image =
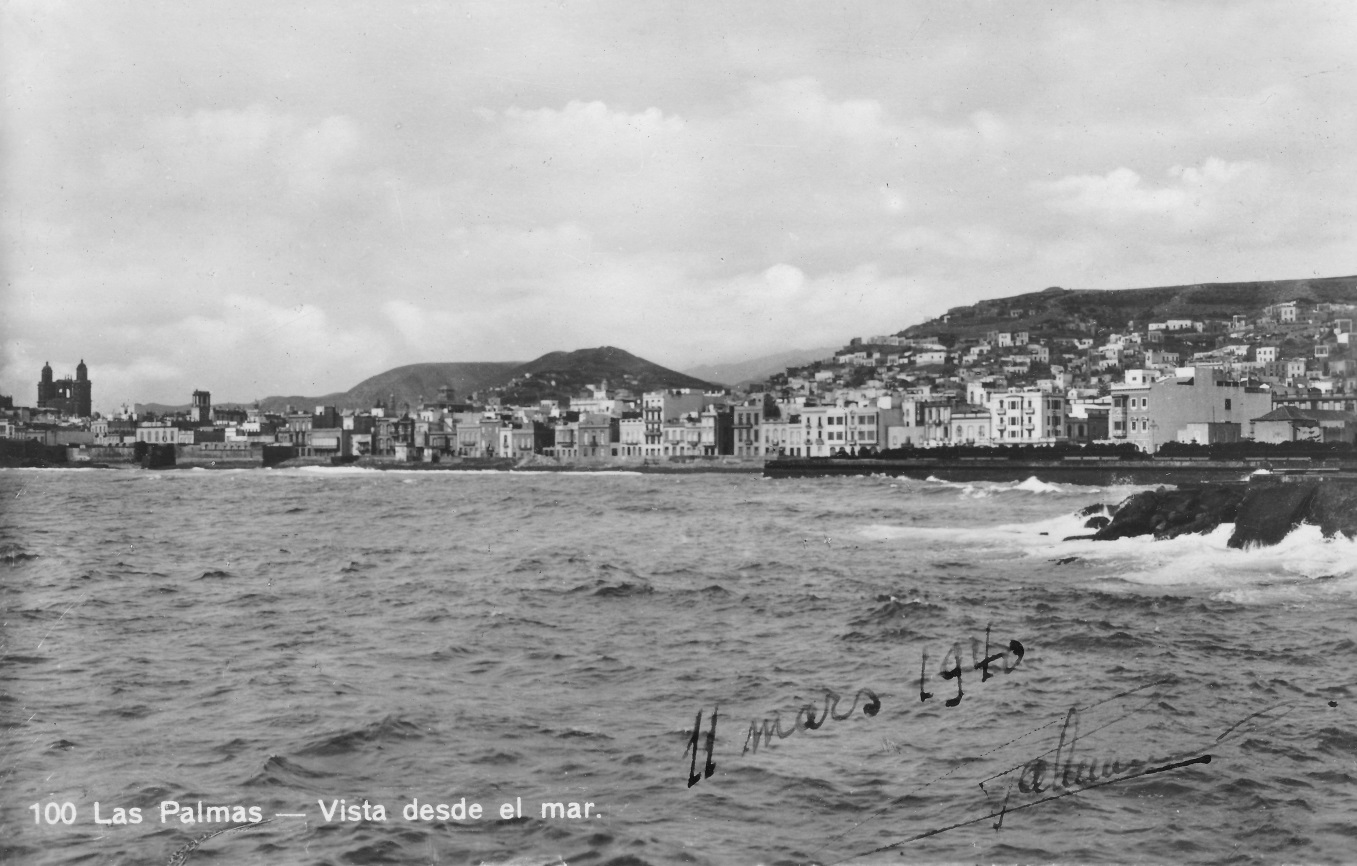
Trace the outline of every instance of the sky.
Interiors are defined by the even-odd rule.
[[[44,361],[61,377],[88,363],[96,411],[134,402],[187,403],[193,389],[211,390],[215,402],[340,391],[393,366],[426,361],[527,361],[549,351],[613,345],[676,369],[895,332],[959,305],[1050,287],[1110,288],[1357,274],[1357,3],[1335,2],[748,2],[381,2],[9,0],[0,6],[0,390],[31,406]]]

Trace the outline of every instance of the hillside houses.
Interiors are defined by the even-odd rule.
[[[829,358],[786,370],[738,393],[702,388],[610,388],[605,380],[546,397],[520,385],[459,402],[449,386],[432,400],[398,405],[395,396],[358,410],[321,406],[271,413],[253,409],[212,407],[208,391],[194,392],[191,410],[160,416],[123,410],[111,417],[71,418],[58,407],[24,408],[0,397],[0,436],[90,448],[172,445],[236,453],[280,445],[307,459],[438,461],[546,458],[572,462],[689,460],[711,458],[826,457],[904,448],[1125,442],[1151,453],[1171,442],[1354,440],[1357,401],[1357,362],[1351,339],[1357,309],[1350,303],[1286,301],[1258,308],[1259,314],[1150,316],[1142,305],[1117,328],[1096,324],[1110,317],[1084,303],[1056,315],[1030,302],[1012,310],[1001,301],[989,301],[903,333],[856,338]]]

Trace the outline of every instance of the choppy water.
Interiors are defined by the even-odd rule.
[[[1227,551],[1224,534],[1164,542],[1060,542],[1082,528],[1075,509],[1131,492],[1028,483],[961,485],[879,478],[770,481],[751,476],[387,473],[333,470],[180,472],[0,471],[0,620],[3,624],[0,862],[22,864],[678,863],[1121,862],[1251,863],[1357,861],[1357,727],[1353,724],[1357,653],[1357,560],[1351,542],[1326,542],[1306,529],[1271,551]],[[192,842],[233,822],[188,824],[160,815],[163,803],[256,806],[269,823]],[[750,722],[780,713],[785,732],[808,702],[822,719],[827,689],[842,695],[833,719],[742,755]],[[1110,775],[1037,791],[1017,771],[1039,758],[1058,766],[1092,758]],[[455,804],[482,806],[481,820],[406,820],[408,803]],[[386,822],[326,820],[320,801],[384,805]],[[702,777],[713,708],[719,706],[711,775],[688,787],[694,721],[702,713],[696,769]],[[994,661],[988,682],[973,665],[989,627],[992,655],[1016,639],[1026,654]],[[29,804],[73,803],[74,824],[36,824]],[[591,803],[589,818],[542,818],[542,803]],[[103,816],[138,807],[141,824],[94,824],[96,800]],[[1210,754],[1213,760],[1128,779],[1126,775]],[[961,649],[961,686],[938,675]],[[501,804],[522,802],[523,818],[499,819]],[[864,715],[865,688],[877,695],[880,711]],[[932,696],[919,700],[923,653]]]

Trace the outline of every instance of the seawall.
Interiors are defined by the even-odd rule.
[[[1338,464],[1316,466],[1307,459],[1257,459],[1222,461],[1198,459],[1152,459],[1130,460],[1095,458],[1073,458],[1048,460],[1010,459],[1005,457],[963,458],[949,460],[933,459],[884,460],[868,458],[822,458],[769,460],[764,467],[764,475],[773,478],[880,475],[926,479],[931,477],[951,482],[1013,482],[1035,476],[1044,481],[1092,486],[1184,484],[1242,480],[1258,470],[1336,472],[1344,468]]]

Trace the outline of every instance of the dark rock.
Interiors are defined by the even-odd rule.
[[[1310,512],[1310,507],[1320,485],[1318,481],[1286,484],[1273,484],[1251,487],[1239,507],[1234,531],[1229,541],[1230,548],[1241,548],[1260,545],[1268,546],[1277,544],[1292,530],[1306,520]]]
[[[1095,536],[1098,540],[1111,540],[1154,533],[1155,517],[1162,496],[1166,493],[1166,489],[1161,487],[1154,491],[1147,491],[1135,494],[1122,503],[1118,513],[1108,526],[1098,531]]]
[[[1276,544],[1297,526],[1307,522],[1319,526],[1326,537],[1340,535],[1357,539],[1357,484],[1341,479],[1284,481],[1280,478],[1260,478],[1249,484],[1213,484],[1169,490],[1162,488],[1135,494],[1122,503],[1110,522],[1098,529],[1092,538],[1104,540],[1151,534],[1160,539],[1191,533],[1209,533],[1223,523],[1233,523],[1235,527],[1228,544],[1234,548]],[[1093,516],[1085,525],[1090,528],[1101,517]]]
[[[1330,537],[1340,534],[1350,539],[1357,539],[1357,484],[1325,483],[1320,485],[1311,504],[1309,522],[1319,525],[1324,535]]]
[[[1107,506],[1100,503],[1087,506],[1079,510],[1075,515],[1079,517],[1088,517],[1094,515],[1102,514]]]
[[[1215,530],[1220,524],[1234,522],[1245,492],[1244,487],[1237,485],[1220,485],[1199,489],[1189,506],[1170,516],[1168,528],[1161,537],[1170,538],[1189,533],[1204,534]]]
[[[1134,495],[1123,502],[1110,522],[1096,532],[1095,539],[1107,540],[1151,534],[1158,538],[1171,538],[1187,533],[1205,533],[1213,530],[1222,523],[1233,521],[1244,494],[1244,487],[1236,485],[1209,485],[1169,490],[1163,487]]]
[[[1088,519],[1084,524],[1084,528],[1099,530],[1110,524],[1111,519],[1105,515],[1099,514]]]

